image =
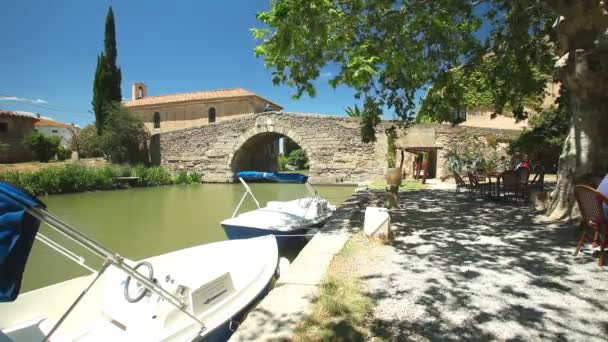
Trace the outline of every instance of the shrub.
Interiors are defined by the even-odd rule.
[[[70,149],[78,152],[79,157],[99,157],[103,156],[96,127],[93,125],[88,125],[80,130],[79,130],[74,127],[69,128],[71,132],[72,136],[70,145]]]
[[[168,185],[173,183],[171,175],[165,168],[159,166],[153,167],[146,167],[142,165],[139,165],[134,168],[134,175],[139,178],[137,185],[140,186],[155,186]]]
[[[283,155],[279,155],[278,160],[278,170],[280,171],[284,171],[288,170],[287,166],[288,162],[288,157],[287,157]]]
[[[190,171],[182,170],[178,172],[178,173],[175,177],[173,182],[176,184],[189,184],[200,183],[201,181],[202,175],[199,173],[195,171]]]
[[[35,159],[42,162],[47,162],[56,155],[60,142],[60,138],[56,136],[46,136],[38,131],[34,131],[27,134],[24,138],[23,143],[27,148],[31,150],[34,155]]]
[[[149,135],[142,121],[132,115],[128,109],[119,104],[112,107],[104,125],[103,133],[99,138],[100,146],[107,158],[114,163],[123,163],[127,162],[134,163],[145,161],[147,162],[146,158],[147,154],[141,147],[145,147],[149,139]]]
[[[303,169],[305,168],[308,161],[308,159],[305,153],[302,149],[296,149],[291,152],[288,158],[288,164],[292,165],[293,166],[297,169]]]
[[[60,145],[57,151],[57,159],[61,161],[68,159],[71,155],[71,151]]]
[[[155,186],[172,184],[173,180],[168,171],[161,167],[148,168],[140,165],[133,168],[127,165],[114,166],[110,165],[98,168],[93,168],[75,164],[68,164],[63,167],[47,168],[34,172],[20,172],[10,171],[0,175],[1,180],[17,185],[36,195],[68,193],[101,190],[109,190],[118,188],[115,178],[123,176],[136,176],[141,178],[137,186]],[[183,181],[187,183],[200,182],[201,176],[198,172],[186,173]]]

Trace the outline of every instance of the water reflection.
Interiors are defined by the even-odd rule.
[[[202,184],[198,185],[186,185],[49,196],[41,198],[52,212],[81,231],[109,248],[130,259],[139,259],[183,248],[226,239],[219,222],[230,216],[243,193],[243,187],[239,184]],[[36,242],[24,276],[23,289],[25,291],[45,286],[85,274],[81,268],[41,243]],[[288,184],[252,184],[252,190],[262,205],[271,200],[290,200],[308,195],[304,185]],[[335,204],[339,204],[351,194],[354,188],[343,186],[318,186],[318,193]],[[43,224],[41,232],[84,256],[89,264],[96,268],[100,266],[100,260],[63,238]],[[243,205],[241,211],[253,210],[256,205],[248,198]]]

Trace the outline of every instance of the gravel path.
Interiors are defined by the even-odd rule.
[[[572,256],[579,232],[571,225],[546,222],[529,207],[511,203],[487,203],[467,194],[455,195],[454,191],[435,189],[401,193],[401,209],[392,212],[392,227],[396,237],[391,244],[375,249],[370,262],[362,263],[359,272],[376,304],[373,326],[375,334],[391,339],[424,341],[429,340],[547,340],[606,341],[608,334],[608,266],[601,269],[596,266],[597,259],[591,256],[588,248],[576,257]]]

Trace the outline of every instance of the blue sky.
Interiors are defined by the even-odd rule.
[[[3,33],[0,37],[0,98],[0,108],[34,112],[65,122],[74,122],[82,126],[93,121],[93,115],[87,112],[91,110],[92,82],[97,55],[102,51],[104,22],[108,6],[113,5],[116,21],[119,65],[122,69],[122,89],[124,98],[130,98],[130,84],[137,81],[145,82],[151,95],[234,87],[243,87],[284,106],[286,111],[343,114],[344,108],[354,103],[352,90],[345,88],[333,89],[327,85],[327,74],[317,82],[318,95],[314,98],[291,99],[292,88],[284,86],[273,86],[269,70],[264,68],[263,61],[252,54],[256,44],[248,29],[261,26],[255,17],[256,12],[268,9],[270,0],[192,1],[169,2],[165,1],[91,1],[73,0],[51,1],[10,0],[3,2],[1,14]]]
[[[108,7],[112,6],[115,14],[118,46],[118,63],[122,70],[122,84],[123,98],[130,99],[130,83],[141,82],[147,83],[149,95],[154,95],[235,87],[248,89],[285,107],[285,111],[335,114],[344,115],[344,109],[355,104],[352,90],[345,87],[333,89],[326,83],[332,71],[325,72],[316,82],[317,94],[315,98],[304,97],[298,100],[291,99],[292,89],[286,86],[273,86],[270,72],[253,53],[256,42],[249,31],[253,27],[261,27],[254,14],[268,9],[271,0],[189,1],[170,2],[157,0],[101,1],[67,0],[45,1],[21,0],[4,0],[0,14],[3,32],[0,36],[0,109],[35,112],[65,122],[73,122],[82,126],[93,121],[91,110],[92,83],[97,55],[102,51],[104,23]],[[487,35],[487,28],[482,28],[480,37]],[[385,118],[392,119],[392,113],[385,113]]]

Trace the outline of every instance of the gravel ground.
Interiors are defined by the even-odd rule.
[[[395,237],[392,243],[374,249],[367,262],[362,262],[358,271],[376,305],[372,326],[375,334],[391,340],[413,340],[417,341],[438,340],[541,340],[606,341],[608,334],[608,272],[596,266],[597,259],[590,255],[588,247],[577,257],[572,256],[578,236],[578,230],[571,224],[545,222],[542,216],[525,205],[506,202],[485,202],[467,194],[456,194],[451,190],[434,189],[401,193],[401,209],[392,211],[392,227]]]

